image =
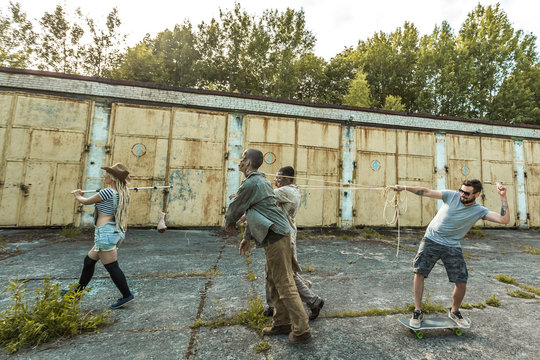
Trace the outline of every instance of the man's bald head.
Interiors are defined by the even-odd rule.
[[[251,148],[250,148],[245,151],[245,158],[249,161],[250,165],[250,167],[254,170],[258,170],[258,168],[262,165],[264,158],[263,159],[263,154],[260,150]]]

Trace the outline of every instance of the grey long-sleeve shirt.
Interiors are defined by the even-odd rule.
[[[247,222],[245,233],[245,238],[249,240],[254,239],[258,247],[268,245],[265,241],[269,229],[278,235],[289,236],[291,231],[288,220],[285,214],[276,204],[276,200],[272,186],[263,173],[259,172],[251,172],[242,183],[237,192],[237,195],[230,204],[225,215],[225,226],[234,226],[241,216],[245,213]]]

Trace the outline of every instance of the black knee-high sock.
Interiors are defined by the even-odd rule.
[[[109,273],[113,281],[122,294],[123,298],[126,298],[132,295],[130,291],[124,274],[120,268],[117,261],[115,262],[104,265],[106,269]]]
[[[95,265],[97,261],[92,259],[87,255],[84,260],[83,267],[78,286],[77,287],[77,291],[80,291],[86,287],[91,280],[93,276],[95,268]]]

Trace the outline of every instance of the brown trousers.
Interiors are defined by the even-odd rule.
[[[273,326],[291,325],[293,334],[297,336],[310,332],[310,328],[308,324],[308,317],[301,300],[293,277],[292,251],[293,251],[289,236],[287,236],[265,247],[267,281],[269,285],[271,298],[274,307]]]

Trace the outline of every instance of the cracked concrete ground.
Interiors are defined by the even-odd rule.
[[[494,294],[502,301],[501,306],[462,311],[472,322],[472,327],[459,338],[447,330],[426,331],[424,340],[419,340],[397,321],[402,315],[339,318],[334,315],[345,311],[362,311],[373,308],[387,309],[412,303],[412,260],[422,234],[419,230],[401,230],[403,247],[396,258],[395,231],[384,231],[384,239],[365,239],[362,232],[316,231],[301,231],[298,249],[299,262],[302,266],[311,265],[313,271],[302,274],[313,283],[313,290],[326,300],[320,318],[311,323],[314,341],[307,345],[290,345],[286,336],[265,337],[271,348],[259,354],[252,347],[263,339],[252,329],[244,326],[190,329],[199,314],[205,320],[234,315],[244,309],[254,294],[264,297],[264,250],[253,251],[251,269],[258,276],[252,283],[248,278],[248,265],[236,248],[238,239],[214,230],[169,230],[161,235],[154,230],[131,229],[119,252],[119,262],[136,297],[134,304],[112,313],[115,323],[94,334],[88,334],[22,350],[12,356],[0,351],[1,359],[87,359],[110,358],[151,359],[502,359],[538,359],[540,352],[540,296],[530,299],[510,297],[506,292],[518,288],[498,281],[496,275],[512,276],[520,284],[540,287],[540,255],[523,252],[526,246],[540,249],[540,233],[535,231],[507,230],[483,230],[487,237],[466,239],[462,242],[470,273],[466,303],[474,304],[485,301]],[[0,230],[5,249],[0,255],[0,286],[4,287],[6,278],[30,279],[24,286],[30,291],[42,284],[42,279],[48,276],[64,285],[78,280],[83,258],[92,245],[90,232],[69,239],[59,236],[59,230],[19,230]],[[103,267],[98,264],[90,290],[81,303],[83,309],[105,310],[120,295]],[[425,282],[432,302],[449,306],[452,289],[440,262]],[[8,293],[0,293],[0,311],[9,306]],[[210,269],[217,269],[218,275],[202,275]],[[186,272],[193,276],[177,276]]]

